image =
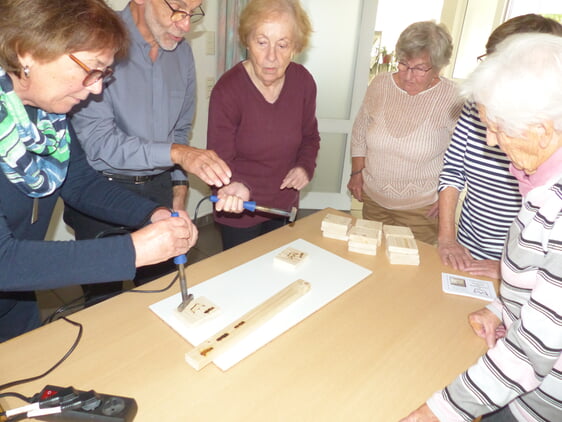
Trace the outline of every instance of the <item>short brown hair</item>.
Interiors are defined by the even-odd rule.
[[[244,47],[248,47],[248,39],[257,26],[273,15],[285,13],[289,14],[294,19],[295,27],[294,32],[295,40],[295,52],[299,53],[307,47],[312,31],[312,26],[308,16],[298,0],[251,0],[241,13],[238,31],[239,38],[241,43]]]
[[[523,33],[547,33],[555,35],[562,36],[562,25],[555,20],[535,14],[526,14],[509,19],[495,29],[489,37],[486,46],[486,54],[490,54],[495,51],[496,45],[512,34]]]
[[[22,69],[17,55],[30,54],[37,60],[47,62],[55,60],[62,55],[78,51],[95,51],[105,49],[112,49],[117,57],[125,56],[128,44],[128,34],[126,28],[117,14],[102,0],[0,0],[0,66],[6,71],[20,74]]]

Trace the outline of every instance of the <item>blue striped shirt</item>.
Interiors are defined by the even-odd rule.
[[[439,180],[439,192],[450,186],[460,191],[466,187],[467,191],[462,207],[458,225],[457,240],[468,249],[474,258],[499,260],[508,230],[521,207],[521,196],[518,189],[518,181],[508,172],[509,161],[505,154],[497,147],[489,147],[486,143],[486,127],[480,120],[476,104],[466,101],[454,131],[451,142],[445,154],[443,167]]]

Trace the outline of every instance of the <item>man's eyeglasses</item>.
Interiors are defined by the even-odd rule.
[[[182,11],[184,10],[174,9],[167,0],[163,0],[165,2],[172,12],[171,17],[172,22],[179,22],[189,16],[191,23],[195,23],[201,20],[205,14],[201,6],[199,6],[190,12]]]
[[[487,53],[486,53],[484,54],[483,54],[477,57],[477,62],[479,63],[485,60],[485,59],[487,55]]]
[[[84,87],[90,86],[101,80],[103,81],[112,76],[113,71],[110,67],[106,67],[104,70],[96,69],[92,69],[82,62],[72,54],[68,54],[69,57],[84,70],[87,74],[84,79],[82,83]]]
[[[419,77],[423,76],[432,69],[432,67],[426,68],[422,68],[417,66],[415,67],[411,67],[407,64],[403,62],[399,61],[398,64],[398,70],[401,72],[406,72],[409,70],[411,70],[414,76],[418,76]]]

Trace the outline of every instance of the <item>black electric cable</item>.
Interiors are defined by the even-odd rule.
[[[0,393],[0,398],[9,397],[14,397],[19,399],[23,401],[28,403],[32,403],[33,401],[33,397],[27,397],[19,393],[13,392],[6,392],[4,393]]]
[[[77,337],[71,347],[63,357],[54,365],[42,374],[36,376],[7,383],[0,386],[0,391],[11,387],[40,379],[48,375],[64,362],[73,352],[81,339],[83,332],[83,325],[69,319],[65,315],[60,318],[75,326],[79,327]],[[59,307],[56,311],[43,321],[43,325],[54,321],[56,316],[66,311],[84,307],[88,303],[76,303],[85,296],[81,296],[72,300],[69,304]],[[176,275],[168,286],[161,289],[151,290],[128,290],[124,292],[137,293],[160,293],[169,290],[180,276]],[[126,228],[122,227],[107,230],[97,235],[96,238],[108,236],[109,235],[131,233]],[[193,221],[197,223],[197,217],[200,205],[211,196],[205,196],[197,204],[194,213]],[[25,401],[26,397],[17,393],[10,393],[3,393],[0,397],[7,395],[15,396]],[[113,293],[105,296],[108,298],[120,293]],[[92,299],[98,301],[100,297]],[[20,420],[15,418],[9,421]]]
[[[64,316],[60,318],[71,324],[79,328],[77,336],[74,342],[70,348],[62,358],[54,365],[49,369],[43,373],[37,376],[32,377],[18,380],[14,381],[4,384],[0,385],[0,391],[14,386],[37,380],[46,376],[56,369],[59,366],[73,353],[82,337],[83,331],[83,326],[79,323],[71,320]]]

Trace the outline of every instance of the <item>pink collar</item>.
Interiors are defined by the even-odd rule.
[[[556,176],[559,177],[562,173],[562,148],[559,148],[551,157],[540,166],[534,174],[528,175],[522,170],[517,169],[510,163],[509,169],[510,173],[518,180],[520,193],[523,197],[533,189],[546,184]]]

